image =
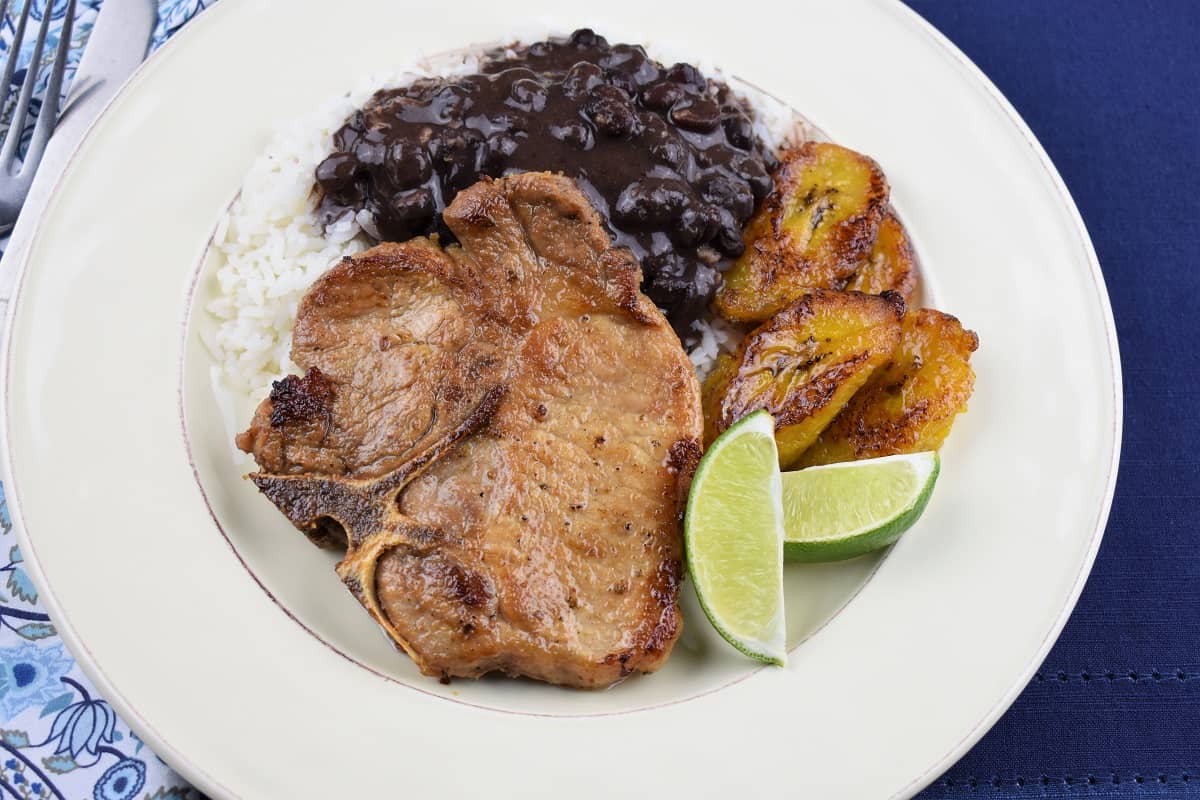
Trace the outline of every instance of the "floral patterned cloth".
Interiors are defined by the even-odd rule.
[[[38,604],[37,590],[26,573],[0,488],[0,792],[0,799],[113,800],[163,800],[202,797],[143,744],[105,700],[99,697],[57,635],[46,613]],[[31,18],[13,78],[14,92],[24,80],[33,48],[35,25],[47,13],[51,15],[45,61],[53,54],[68,0],[16,0],[0,22],[0,57],[7,57],[16,24],[25,2],[32,2]],[[152,44],[156,48],[214,0],[159,0],[159,19]],[[78,0],[71,53],[65,77],[66,92],[103,0]],[[39,97],[44,88],[48,70],[43,70],[37,88]],[[35,121],[30,118],[23,133],[27,141]]]

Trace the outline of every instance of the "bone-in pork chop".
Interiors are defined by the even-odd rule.
[[[658,309],[639,290],[641,271],[629,251],[612,247],[595,211],[569,178],[529,172],[478,184],[459,194],[443,218],[462,244],[442,249],[428,239],[381,245],[339,264],[316,282],[299,306],[291,356],[306,374],[278,381],[238,443],[261,467],[252,480],[296,526],[320,544],[347,547],[337,572],[359,600],[427,675],[475,677],[494,670],[573,686],[598,687],[663,665],[682,626],[676,597],[682,569],[681,508],[697,457],[702,427],[698,383],[679,341]]]

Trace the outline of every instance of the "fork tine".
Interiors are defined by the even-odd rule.
[[[52,63],[52,69],[29,147],[24,160],[21,173],[31,172],[36,169],[57,121],[61,97],[61,88],[71,44],[71,37],[76,6],[76,0],[68,0],[59,40]]]
[[[25,0],[20,17],[11,42],[3,73],[0,77],[0,91],[3,95],[6,102],[10,91],[11,80],[15,70],[24,36],[26,25],[32,5],[32,0]],[[5,10],[7,10],[8,0],[5,0]]]
[[[41,58],[51,18],[51,5],[47,3],[39,26],[37,38],[10,124],[9,131],[0,154],[0,166],[10,170],[18,150],[25,122],[30,106],[34,87],[40,74]],[[33,0],[26,0],[26,8],[31,7]]]

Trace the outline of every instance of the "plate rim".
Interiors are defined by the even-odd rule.
[[[48,194],[50,199],[33,228],[18,263],[11,296],[5,305],[0,347],[0,479],[11,524],[22,554],[25,569],[38,591],[38,601],[48,613],[58,635],[81,670],[120,717],[173,770],[206,793],[217,791],[224,797],[237,797],[226,786],[159,734],[153,724],[133,706],[115,686],[93,656],[89,647],[76,632],[45,575],[32,540],[28,535],[20,505],[20,494],[8,444],[11,425],[9,394],[16,309],[22,298],[31,257],[64,179],[72,172],[81,150],[91,139],[97,127],[111,115],[114,105],[124,98],[128,91],[162,60],[161,54],[179,49],[179,41],[193,38],[191,31],[208,22],[215,15],[211,12],[224,4],[215,3],[200,10],[183,28],[172,35],[133,70],[90,123],[65,161]]]
[[[985,73],[956,45],[917,12],[899,0],[871,0],[919,32],[955,64],[1015,128],[1050,181],[1056,201],[1066,213],[1081,249],[1099,306],[1112,374],[1112,443],[1104,489],[1086,551],[1068,593],[1040,645],[1006,691],[957,743],[936,761],[895,792],[891,798],[910,798],[926,787],[977,743],[1020,695],[1060,635],[1090,575],[1110,516],[1119,468],[1124,426],[1123,375],[1119,344],[1111,302],[1094,244],[1072,195],[1050,157],[1025,120]],[[105,699],[171,768],[207,793],[236,798],[229,788],[172,744],[118,691],[76,632],[44,574],[21,510],[19,486],[7,444],[11,427],[9,395],[16,307],[23,297],[29,263],[48,214],[43,214],[32,231],[31,242],[17,265],[13,293],[7,305],[3,327],[4,342],[0,352],[0,470],[12,527],[25,560],[24,567],[39,590],[39,599],[77,663]],[[111,116],[113,106],[163,60],[162,53],[170,53],[191,40],[217,15],[213,9],[237,6],[231,2],[207,6],[136,68],[88,127],[55,182],[50,197],[56,196],[60,184],[73,170],[79,151],[90,141],[97,126]]]
[[[1124,423],[1123,376],[1119,343],[1109,292],[1092,239],[1072,194],[1046,150],[1015,107],[983,71],[949,38],[913,9],[899,0],[885,0],[930,40],[934,46],[945,52],[973,81],[999,109],[1030,147],[1055,189],[1055,197],[1072,221],[1075,234],[1082,248],[1100,307],[1113,380],[1113,438],[1105,489],[1086,553],[1071,589],[1041,645],[1017,679],[965,736],[936,762],[894,794],[895,799],[911,797],[928,786],[962,757],[989,731],[1025,689],[1059,637],[1074,609],[1090,575],[1107,527],[1115,492],[1121,456]]]

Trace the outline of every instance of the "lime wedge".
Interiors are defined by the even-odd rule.
[[[721,636],[743,653],[764,662],[783,665],[786,659],[782,562],[783,521],[781,484],[772,416],[760,410],[736,422],[714,441],[700,462],[691,486],[685,518],[685,539],[689,571],[705,614]]]
[[[930,499],[940,468],[938,454],[932,451],[812,467],[782,474],[785,537],[784,551],[787,561],[816,562],[844,560],[890,545],[920,517]]]

